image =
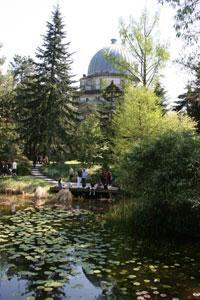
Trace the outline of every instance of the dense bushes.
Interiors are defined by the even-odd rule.
[[[200,171],[200,137],[189,131],[176,132],[172,131],[160,135],[155,138],[146,139],[131,150],[117,166],[119,182],[131,191],[142,196],[147,200],[149,199],[170,200],[179,198],[184,194],[186,198],[196,196],[196,193],[199,193]]]
[[[30,175],[31,171],[31,163],[27,158],[23,157],[22,157],[17,161],[19,161],[18,164],[18,175],[22,176],[26,175]]]
[[[121,162],[117,165],[118,179],[122,187],[127,189],[138,199],[133,212],[131,224],[134,228],[140,228],[141,231],[150,234],[158,235],[163,234],[167,235],[172,234],[182,234],[195,236],[199,235],[200,229],[200,147],[200,138],[190,130],[172,131],[160,134],[157,137],[145,139],[126,154]]]

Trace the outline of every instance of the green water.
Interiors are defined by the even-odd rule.
[[[78,209],[71,211],[67,211],[63,208],[46,207],[41,209],[26,208],[27,200],[21,202],[15,213],[11,214],[12,206],[17,202],[12,199],[1,206],[0,229],[0,300],[21,299],[49,299],[70,299],[74,300],[81,299],[88,300],[99,299],[131,299],[181,299],[185,300],[193,295],[193,299],[200,299],[200,260],[199,243],[178,244],[173,243],[145,241],[132,238],[106,226],[102,214],[93,213],[89,210]],[[94,210],[94,204],[89,206]],[[82,205],[76,202],[75,206]],[[31,199],[27,204],[31,205]]]

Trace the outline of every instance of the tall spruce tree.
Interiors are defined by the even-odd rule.
[[[71,74],[72,54],[68,51],[70,43],[65,42],[66,35],[64,30],[64,26],[59,7],[56,8],[52,15],[52,20],[47,23],[47,32],[43,39],[43,46],[37,49],[35,66],[33,74],[25,78],[18,92],[18,102],[23,103],[23,115],[19,119],[21,136],[25,141],[26,146],[26,151],[29,156],[40,152],[56,157],[61,157],[61,153],[69,152],[67,145],[69,146],[73,135],[73,131],[75,124],[75,108],[73,104],[73,96],[74,92],[72,76]]]

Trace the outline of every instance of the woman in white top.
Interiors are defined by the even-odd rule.
[[[12,171],[13,175],[17,175],[17,165],[16,161],[13,161],[12,166]]]

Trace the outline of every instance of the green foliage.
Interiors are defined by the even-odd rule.
[[[44,165],[42,168],[42,173],[43,173],[49,177],[58,180],[60,177],[64,179],[62,180],[68,180],[69,170],[69,168],[71,167],[63,162],[61,163],[56,163]]]
[[[84,121],[82,121],[77,131],[77,156],[82,162],[91,164],[98,163],[103,161],[104,156],[108,150],[107,142],[106,141],[103,135],[101,130],[100,123],[98,115],[94,113],[94,114],[87,115]]]
[[[17,135],[14,115],[15,109],[15,105],[13,87],[14,84],[12,75],[8,73],[4,75],[0,71],[0,156],[1,160],[8,160],[10,161],[19,157],[22,156],[22,150],[23,142],[19,143],[18,140],[19,136]]]
[[[74,88],[72,86],[71,64],[72,64],[71,54],[68,50],[70,43],[65,43],[65,36],[64,27],[58,6],[53,13],[52,21],[47,23],[47,33],[43,38],[43,44],[41,48],[38,48],[36,55],[37,62],[34,63],[33,73],[23,79],[22,83],[17,90],[17,99],[18,107],[17,112],[21,138],[25,139],[26,149],[26,153],[31,156],[37,153],[44,153],[52,157],[57,157],[58,153],[69,153],[70,147],[75,125],[75,109],[73,103]],[[20,110],[23,105],[23,114],[20,114]]]
[[[20,84],[25,80],[27,80],[30,75],[33,74],[34,68],[34,64],[33,59],[32,59],[29,57],[23,57],[19,55],[15,55],[12,62],[10,64],[10,69],[11,73],[13,76],[15,84]]]
[[[113,116],[115,112],[117,104],[120,100],[123,94],[122,90],[111,81],[111,84],[106,87],[103,91],[102,93],[103,99],[99,105],[99,110],[98,108],[100,118],[101,126],[102,130],[108,141],[110,141],[113,136],[112,122]]]
[[[189,117],[170,112],[163,115],[163,109],[157,96],[150,90],[144,87],[139,87],[127,86],[125,91],[124,98],[119,104],[116,110],[113,120],[113,129],[115,133],[113,140],[113,151],[117,160],[121,160],[124,154],[128,152],[135,145],[148,137],[155,137],[161,133],[171,130],[176,130],[189,129],[194,130],[196,124]]]
[[[196,129],[197,125],[195,121],[188,116],[186,115],[181,115],[177,113],[173,112],[168,112],[162,119],[162,121],[160,125],[160,132],[166,132],[170,130],[175,131],[190,130],[194,132]]]
[[[177,9],[176,12],[175,18],[176,18],[175,28],[177,32],[178,37],[182,36],[191,42],[192,41],[198,41],[199,33],[199,28],[200,14],[199,10],[200,6],[200,1],[198,0],[159,0],[162,4],[166,2],[173,6],[173,7]]]
[[[161,84],[160,81],[157,81],[155,84],[154,89],[153,89],[155,94],[159,99],[159,103],[162,109],[163,114],[165,114],[167,111],[167,105],[168,105],[167,101],[166,92],[164,88]]]
[[[200,222],[200,190],[199,186],[200,176],[200,138],[191,129],[185,128],[163,132],[155,137],[148,137],[136,145],[133,146],[121,161],[119,161],[115,168],[119,184],[133,195],[135,199],[125,205],[127,213],[123,214],[124,207],[118,207],[108,215],[108,219],[113,223],[117,223],[117,219],[120,224],[127,223],[127,228],[131,227],[133,231],[140,232],[149,235],[153,235],[160,236],[161,234],[166,236],[175,235],[199,236]]]
[[[200,63],[198,63],[198,65],[193,67],[195,78],[187,87],[187,92],[179,96],[179,100],[175,103],[174,108],[174,110],[179,112],[186,113],[197,122],[197,131],[200,132]]]
[[[105,215],[106,222],[115,227],[117,227],[121,230],[124,230],[129,233],[132,234],[134,230],[134,215],[137,207],[135,199],[130,199],[124,198],[114,205],[113,205],[111,209],[108,210]]]
[[[178,198],[183,195],[191,197],[198,191],[198,184],[200,177],[200,138],[191,131],[189,130],[171,131],[162,133],[156,137],[147,138],[132,149],[126,156],[119,166],[120,178],[121,182],[131,191],[135,192],[143,197],[148,201],[158,201],[156,200],[165,201],[171,201]]]
[[[142,236],[158,238],[160,240],[167,237],[170,238],[184,237],[191,238],[199,238],[200,226],[200,202],[191,201],[190,199],[183,199],[180,201],[171,202],[167,201],[161,202],[154,202],[144,203],[142,198],[132,198],[130,199],[125,199],[116,204],[107,212],[105,216],[108,226],[113,226],[118,229],[132,234],[132,235],[141,237]]]
[[[25,157],[21,155],[18,159],[18,175],[22,176],[29,175],[30,175],[31,171],[31,166],[32,168],[31,162]]]
[[[167,201],[148,203],[140,203],[135,211],[133,221],[133,226],[139,228],[141,232],[148,236],[165,237],[200,238],[200,203],[196,201],[192,200],[188,197],[188,198],[177,199],[176,201]]]
[[[2,191],[8,188],[9,189],[15,189],[21,191],[27,192],[29,193],[33,193],[36,187],[39,186],[46,187],[50,187],[49,183],[46,181],[45,181],[42,179],[37,178],[33,176],[9,176],[5,177],[1,177],[0,180],[0,191]]]
[[[114,152],[119,160],[123,154],[129,150],[130,145],[138,142],[146,137],[156,135],[159,130],[162,117],[162,113],[160,105],[158,103],[158,99],[153,92],[144,87],[138,87],[128,86],[125,91],[124,95],[124,99],[120,102],[116,110],[113,120],[113,127],[115,134],[113,141],[114,145]]]
[[[126,49],[128,60],[120,59],[113,62],[116,67],[121,67],[121,69],[127,71],[127,73],[133,82],[138,82],[145,86],[151,86],[158,75],[161,68],[164,67],[165,62],[169,59],[169,54],[165,45],[162,45],[159,41],[155,39],[154,34],[158,20],[157,14],[151,22],[146,9],[142,14],[138,23],[132,17],[127,25],[123,20],[121,23],[120,30],[120,34],[123,46]],[[112,56],[110,59],[112,60]]]

